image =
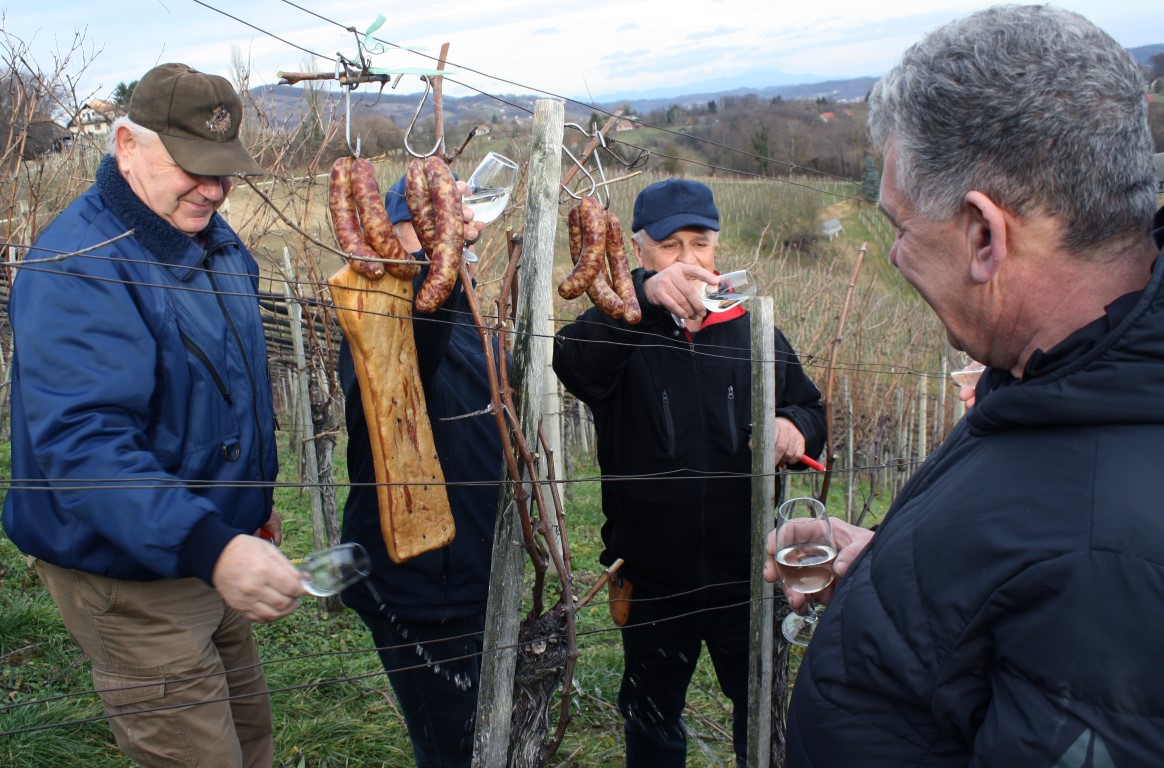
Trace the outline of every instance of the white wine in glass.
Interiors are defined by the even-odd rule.
[[[462,202],[473,210],[475,221],[485,224],[492,222],[504,211],[518,177],[518,165],[513,161],[497,153],[490,152],[482,160],[468,179],[469,188]]]
[[[961,387],[975,387],[985,368],[984,364],[975,360],[967,353],[947,344],[947,353],[950,375],[955,384]]]
[[[837,554],[831,523],[823,503],[811,496],[786,500],[778,509],[776,539],[777,550],[775,556],[785,587],[807,596],[814,595],[832,584],[834,577],[833,565]],[[820,616],[820,607],[808,600],[808,613],[803,616],[791,612],[782,623],[782,631],[788,642],[805,647],[814,633]]]

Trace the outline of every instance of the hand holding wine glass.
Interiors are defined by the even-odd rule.
[[[704,284],[701,293],[702,302],[709,312],[725,312],[738,306],[757,293],[756,283],[749,270],[739,270],[719,275],[717,284]]]
[[[490,152],[481,161],[468,179],[468,189],[461,202],[473,211],[475,221],[483,225],[494,221],[505,209],[518,178],[518,164],[498,153]],[[477,261],[477,255],[467,248],[462,252],[466,262],[473,263]]]
[[[832,567],[838,553],[831,522],[823,503],[811,497],[789,499],[778,509],[776,530],[770,539],[769,548],[786,589],[808,596],[808,613],[803,616],[791,612],[782,622],[782,632],[790,643],[806,646],[815,631],[820,615],[819,607],[811,601],[811,597],[830,586],[835,577]]]

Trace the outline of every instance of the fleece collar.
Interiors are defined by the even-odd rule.
[[[210,251],[228,242],[238,242],[236,237],[222,218],[215,213],[202,235],[206,245],[202,246],[196,240],[167,222],[152,211],[139,199],[119,172],[115,159],[107,154],[101,162],[96,174],[96,187],[105,205],[129,228],[133,230],[136,241],[158,261],[170,267],[181,281],[187,279],[196,267],[204,261]]]

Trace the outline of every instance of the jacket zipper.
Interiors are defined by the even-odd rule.
[[[206,353],[183,332],[179,329],[180,336],[186,349],[198,359],[206,369],[210,375],[224,400],[229,407],[233,408],[234,404],[233,399],[221,376],[214,366]]]
[[[251,365],[246,353],[246,349],[237,328],[219,291],[213,272],[209,267],[209,253],[207,263],[207,275],[213,291],[228,326],[238,346],[249,383],[251,399],[251,409],[258,449],[258,463],[261,479],[265,481],[270,479],[265,476],[265,443],[257,407],[257,387]]]
[[[730,442],[733,452],[738,451],[738,439],[734,409],[734,385],[729,385],[727,392],[727,425],[730,437]]]
[[[667,451],[669,456],[673,456],[675,451],[675,433],[668,394],[666,390],[662,390],[663,419],[667,440]]]

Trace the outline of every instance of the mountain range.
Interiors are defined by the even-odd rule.
[[[815,100],[822,97],[834,102],[863,100],[878,77],[870,76],[828,80],[807,75],[798,76],[769,72],[767,82],[784,81],[779,84],[757,87],[735,86],[721,80],[709,80],[701,83],[643,92],[619,94],[594,103],[565,98],[566,121],[586,122],[595,106],[606,111],[628,106],[631,113],[642,115],[673,105],[688,107],[732,97],[753,95],[762,100],[779,97],[785,100]],[[527,115],[538,98],[557,96],[553,94],[477,94],[463,97],[443,97],[445,120],[450,123],[467,123],[509,122]],[[403,129],[411,120],[420,98],[418,94],[376,93],[366,89],[351,94],[353,114],[364,112],[389,118]],[[299,121],[305,109],[305,87],[286,85],[274,85],[251,89],[256,101],[264,105],[270,119],[283,124],[293,124]],[[1153,44],[1128,49],[1138,63],[1145,65],[1156,55],[1164,52],[1164,44]],[[335,91],[323,90],[323,95],[341,115],[343,107]],[[755,74],[737,77],[734,82],[755,80],[766,75]],[[788,83],[787,78],[804,78],[798,83]],[[424,115],[431,116],[431,105],[426,105]]]

